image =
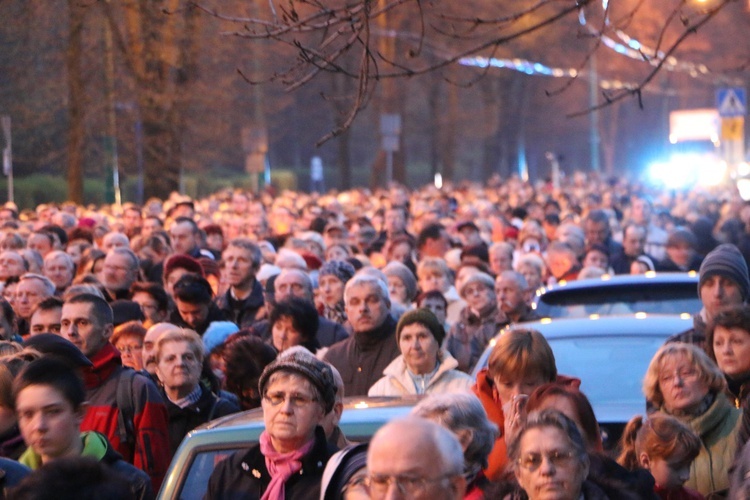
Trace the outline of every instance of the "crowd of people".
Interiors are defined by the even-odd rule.
[[[257,444],[217,463],[207,486],[206,499],[359,498],[665,499],[750,498],[750,448],[744,446],[750,433],[750,272],[750,207],[731,191],[654,192],[623,180],[575,174],[558,190],[548,183],[531,184],[517,179],[410,191],[400,186],[372,193],[363,189],[325,194],[225,191],[197,201],[178,195],[144,204],[97,207],[47,204],[19,212],[11,203],[0,208],[0,460],[2,491],[9,498],[42,499],[52,484],[55,498],[153,498],[181,441],[194,428],[216,418],[260,406],[266,427]],[[672,338],[656,353],[643,377],[645,415],[634,415],[623,436],[618,457],[605,452],[595,413],[579,380],[558,372],[553,351],[543,336],[523,323],[538,318],[531,304],[536,290],[547,285],[614,274],[640,274],[654,271],[698,273],[702,308],[694,317],[693,328]],[[409,417],[388,422],[368,443],[351,443],[338,426],[345,396],[422,396]],[[485,368],[470,376],[491,340],[495,343]]]

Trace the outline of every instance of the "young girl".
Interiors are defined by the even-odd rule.
[[[630,420],[623,433],[621,442],[622,452],[617,461],[624,467],[631,470],[641,467],[650,471],[655,481],[655,492],[662,500],[704,500],[703,495],[682,485],[690,478],[692,463],[699,453],[701,444],[699,439],[692,430],[674,417],[655,413],[644,422],[641,416],[637,416]]]

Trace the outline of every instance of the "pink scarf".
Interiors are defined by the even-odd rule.
[[[260,500],[283,500],[285,497],[285,484],[288,479],[302,469],[301,459],[313,448],[314,438],[300,448],[291,452],[285,453],[278,452],[273,446],[270,435],[265,431],[261,433],[259,441],[260,445],[260,449],[265,458],[265,464],[272,478],[266,491],[262,496]]]

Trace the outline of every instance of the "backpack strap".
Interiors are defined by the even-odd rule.
[[[127,443],[131,449],[135,449],[135,437],[134,418],[135,414],[133,382],[137,374],[134,369],[124,368],[118,380],[116,395],[116,403],[119,410],[118,415],[118,435],[122,443]]]

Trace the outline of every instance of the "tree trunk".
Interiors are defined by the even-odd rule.
[[[69,16],[68,49],[66,53],[66,64],[68,84],[68,96],[69,100],[68,109],[69,122],[68,127],[67,162],[68,182],[68,198],[76,204],[84,204],[83,179],[83,153],[85,129],[84,125],[85,91],[81,68],[82,44],[82,33],[84,17],[84,8],[77,0],[68,0]]]

